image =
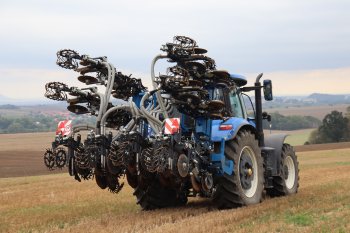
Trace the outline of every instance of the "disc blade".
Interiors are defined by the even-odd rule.
[[[67,107],[67,111],[68,110],[73,113],[78,114],[84,114],[89,113],[89,111],[86,107],[79,105],[70,105]]]
[[[226,70],[213,70],[215,71],[211,71],[210,74],[212,74],[218,78],[227,79],[231,76],[230,75]]]
[[[84,76],[80,76],[79,75],[78,80],[81,82],[85,83],[87,85],[91,84],[95,84],[98,83],[98,79],[94,77],[90,76],[88,76],[82,75]]]

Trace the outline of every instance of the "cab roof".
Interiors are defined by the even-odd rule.
[[[238,74],[234,74],[230,73],[230,78],[234,80],[233,81],[240,87],[243,86],[247,84],[247,78],[245,76]]]

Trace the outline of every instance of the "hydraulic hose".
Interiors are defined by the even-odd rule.
[[[152,84],[154,89],[157,89],[157,85],[155,81],[155,70],[154,72],[156,62],[160,59],[163,59],[168,57],[164,55],[157,55],[152,61],[151,68],[151,72]],[[157,100],[159,103],[160,109],[161,109],[164,116],[164,118],[168,118],[168,113],[166,111],[165,106],[163,100],[163,98],[161,96],[160,91],[157,91],[156,94]]]
[[[130,106],[128,105],[119,105],[121,106],[116,106],[109,109],[103,116],[101,120],[101,134],[104,135],[105,135],[105,123],[107,118],[109,114],[116,110],[122,109],[128,111],[132,112],[131,111]]]

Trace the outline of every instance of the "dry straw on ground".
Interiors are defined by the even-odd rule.
[[[78,183],[66,174],[61,174],[16,178],[0,178],[0,232],[128,232],[238,232],[350,232],[350,226],[350,160],[350,149],[304,152],[299,153],[301,182],[299,193],[293,196],[273,199],[266,198],[262,204],[236,209],[221,211],[214,209],[206,199],[191,199],[186,207],[145,212],[136,205],[131,187],[127,186],[117,195],[101,190],[91,181]]]

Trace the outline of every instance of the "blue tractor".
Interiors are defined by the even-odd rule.
[[[268,80],[260,81],[262,74],[257,77],[254,86],[247,86],[247,81],[243,76],[216,69],[215,60],[205,55],[208,51],[199,47],[193,39],[183,36],[175,36],[173,42],[163,45],[161,49],[164,53],[155,57],[152,63],[151,73],[153,90],[148,92],[139,79],[135,79],[116,71],[112,64],[108,63],[106,57],[92,58],[86,55],[80,55],[72,50],[59,50],[57,64],[65,68],[73,69],[81,74],[77,79],[88,85],[105,85],[105,93],[99,93],[97,87],[80,89],[56,82],[47,83],[45,97],[56,100],[65,100],[69,103],[68,110],[76,114],[90,114],[96,116],[96,126],[76,126],[72,129],[73,134],[60,139],[61,145],[67,147],[67,163],[70,174],[78,180],[95,178],[98,187],[118,193],[123,186],[120,182],[121,177],[125,176],[128,183],[134,190],[137,202],[145,210],[182,205],[187,204],[187,198],[198,196],[210,198],[218,208],[223,209],[261,203],[264,193],[273,197],[297,193],[299,182],[298,161],[293,147],[284,142],[287,135],[281,134],[263,135],[263,120],[271,120],[270,116],[262,110],[262,92],[266,101],[272,100],[272,82]],[[159,59],[166,59],[171,65],[164,74],[155,75],[155,66]],[[89,129],[87,140],[81,141],[81,135],[75,135],[81,129]],[[45,154],[44,161],[54,160],[55,153],[52,149],[50,154]],[[255,107],[246,92],[255,92]],[[111,97],[126,101],[116,104],[111,101]],[[242,96],[247,96],[251,106],[246,106]],[[248,114],[247,108],[255,113]]]

